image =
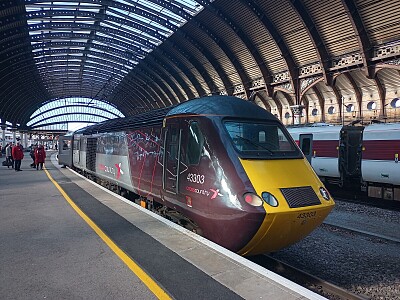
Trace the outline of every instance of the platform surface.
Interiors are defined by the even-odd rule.
[[[68,169],[61,169],[55,160],[55,155],[49,152],[44,171],[29,168],[30,159],[23,159],[22,173],[0,166],[0,299],[108,299],[112,298],[125,299],[268,299],[320,299],[324,298],[259,266],[122,198],[80,176]],[[89,219],[100,232],[96,232],[85,218]],[[104,242],[108,237],[115,247]],[[129,261],[137,265],[136,270]]]

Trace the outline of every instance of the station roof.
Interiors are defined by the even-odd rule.
[[[24,0],[5,0],[0,2],[0,119],[24,127],[38,108],[51,101],[69,97],[86,97],[112,104],[127,116],[172,105],[191,99],[213,94],[230,95],[261,101],[264,107],[270,110],[274,106],[281,114],[283,105],[306,104],[312,101],[322,102],[331,95],[339,99],[351,89],[354,95],[378,92],[382,100],[385,89],[397,89],[400,81],[400,7],[397,0],[335,0],[331,1],[295,0],[268,1],[254,0],[226,0],[204,1],[178,0],[76,0],[54,1]],[[344,79],[337,80],[338,75],[346,73]]]

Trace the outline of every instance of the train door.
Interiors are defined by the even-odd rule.
[[[80,161],[80,140],[82,139],[81,137],[77,138],[77,137],[73,139],[73,161],[74,165],[79,165]]]
[[[95,172],[96,170],[96,162],[97,142],[97,138],[87,138],[86,157],[86,168],[91,171]]]
[[[339,161],[339,170],[341,178],[342,184],[354,182],[359,183],[361,179],[361,171],[362,149],[363,132],[364,128],[363,126],[343,126],[343,127],[340,133],[339,156],[338,163]]]
[[[181,146],[181,137],[182,133],[179,127],[179,120],[170,120],[165,128],[164,135],[164,148],[163,167],[163,189],[168,192],[176,194],[178,193],[179,183],[179,170]]]
[[[299,146],[305,156],[311,165],[312,156],[312,152],[313,136],[312,134],[300,134],[299,137]]]

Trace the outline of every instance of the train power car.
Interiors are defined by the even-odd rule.
[[[400,201],[400,165],[398,160],[400,151],[400,123],[382,123],[365,126],[348,125],[344,126],[332,126],[324,124],[317,126],[308,126],[288,128],[289,132],[302,150],[316,172],[323,181],[350,188],[358,187],[361,192],[366,192],[369,197]]]
[[[184,102],[175,106],[156,110],[131,117],[110,120],[76,131],[72,136],[71,151],[72,158],[62,162],[99,181],[105,181],[121,194],[135,195],[141,205],[180,224],[189,229],[241,255],[250,255],[276,251],[300,240],[321,224],[334,206],[333,200],[281,122],[265,110],[250,102],[230,96],[211,96]]]

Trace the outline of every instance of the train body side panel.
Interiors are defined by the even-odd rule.
[[[328,157],[313,157],[312,160],[312,166],[317,175],[323,177],[333,177],[337,178],[341,176],[340,175],[338,165],[338,158]]]
[[[400,154],[400,124],[377,124],[373,125],[367,126],[364,132],[362,159],[362,177],[364,181],[378,183],[400,185],[400,163],[397,161]]]
[[[152,128],[138,129],[127,133],[127,140],[131,183],[135,192],[139,195],[145,197],[152,197],[158,200],[161,200],[161,195],[162,183],[161,179],[162,169],[162,149],[161,128]]]
[[[110,155],[99,153],[97,153],[96,162],[96,174],[108,180],[112,183],[117,184],[127,189],[132,190],[131,176],[128,158],[127,156],[117,155]]]
[[[338,150],[341,126],[322,126],[320,127],[305,127],[287,128],[293,139],[299,144],[300,135],[305,134],[312,134],[313,138],[312,149],[311,165],[318,176],[339,178],[340,176],[338,162]]]
[[[395,161],[371,160],[362,160],[362,176],[364,181],[369,182],[383,183],[387,184],[400,185],[400,163],[396,163]]]

